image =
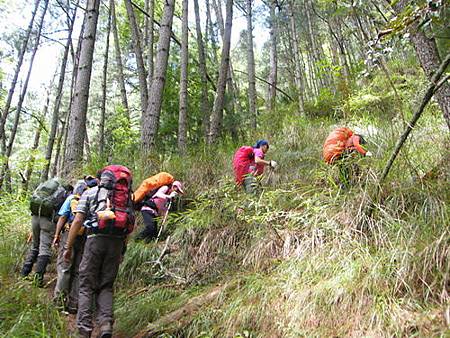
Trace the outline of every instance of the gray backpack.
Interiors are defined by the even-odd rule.
[[[58,178],[54,178],[42,183],[36,188],[31,197],[30,202],[30,210],[33,215],[37,215],[47,217],[53,217],[55,212],[57,212],[63,203],[66,197],[67,193],[64,187],[64,183]]]

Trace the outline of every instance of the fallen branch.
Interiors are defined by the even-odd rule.
[[[154,337],[162,333],[172,333],[181,329],[190,323],[197,312],[204,306],[214,301],[222,292],[231,287],[232,283],[226,283],[226,284],[218,286],[206,293],[190,299],[186,304],[176,310],[165,315],[156,321],[148,325],[147,328],[135,335],[134,338]]]

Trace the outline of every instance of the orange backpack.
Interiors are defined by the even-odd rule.
[[[353,133],[350,129],[344,127],[338,128],[332,131],[327,138],[323,146],[323,158],[327,164],[332,164],[334,160],[338,158],[344,152],[346,144],[349,138],[352,137]]]
[[[170,174],[165,172],[161,172],[144,180],[134,194],[134,203],[138,203],[142,201],[148,193],[161,187],[165,185],[171,185],[174,181],[174,177]]]

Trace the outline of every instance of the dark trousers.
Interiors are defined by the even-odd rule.
[[[137,237],[138,240],[143,240],[147,243],[156,238],[158,234],[156,217],[153,212],[152,212],[148,210],[145,210],[141,211],[143,217],[144,223],[144,228],[139,234]]]
[[[89,332],[93,329],[93,308],[94,294],[96,297],[96,303],[97,323],[101,325],[106,322],[113,323],[113,287],[118,271],[125,240],[123,237],[117,237],[105,235],[89,235],[86,241],[82,260],[80,265],[79,278],[79,298],[78,303],[77,326],[80,331]]]

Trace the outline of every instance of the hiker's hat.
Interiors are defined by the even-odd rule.
[[[78,180],[76,184],[73,191],[73,194],[81,196],[82,195],[84,191],[88,189],[88,186],[85,180]]]
[[[182,187],[182,183],[179,181],[175,181],[172,183],[172,187],[176,188],[178,192],[181,192],[179,193],[184,194],[184,191]]]
[[[263,139],[259,140],[258,140],[253,148],[260,148],[265,145],[269,148],[269,142],[267,140]]]

